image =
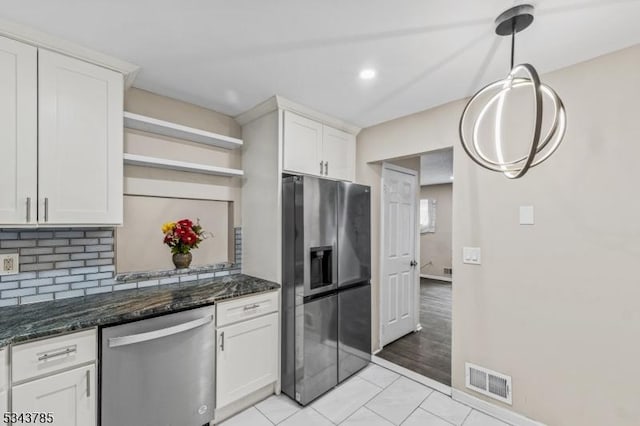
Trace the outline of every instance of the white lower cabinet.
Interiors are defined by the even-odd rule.
[[[65,426],[90,426],[96,424],[96,386],[95,365],[89,365],[12,387],[12,411],[18,413],[37,412],[52,413],[54,425]]]
[[[4,413],[8,411],[8,362],[6,352],[4,349],[0,349],[0,416],[3,416]]]
[[[273,313],[268,315],[244,321],[217,329],[216,380],[216,407],[223,407],[242,398],[263,387],[278,380],[278,347],[279,343],[278,320],[278,313]]]

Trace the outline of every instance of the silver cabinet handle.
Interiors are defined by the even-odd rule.
[[[108,341],[110,348],[118,347],[133,344],[149,341],[181,333],[207,324],[213,321],[213,314],[205,317],[181,324],[163,329],[133,335],[109,338]]]
[[[74,346],[70,346],[58,351],[50,353],[44,353],[38,354],[38,361],[41,362],[46,361],[50,359],[69,355],[74,353],[78,351],[76,345],[72,345]]]
[[[323,169],[324,161],[320,161],[320,173],[322,176],[323,172]]]
[[[49,202],[48,201],[48,197],[45,197],[44,202],[44,221],[47,222],[48,222],[48,206]]]
[[[88,399],[91,395],[91,387],[90,374],[90,370],[87,370],[86,373],[87,392],[87,394]]]
[[[246,311],[258,308],[261,305],[257,304],[252,304],[254,305],[248,305],[244,306],[244,311]]]
[[[326,161],[325,164],[325,175],[328,175],[328,161]]]
[[[31,197],[27,197],[26,200],[26,222],[29,223],[31,222]]]
[[[224,332],[225,331],[221,332],[220,336],[221,340],[220,345],[220,350],[223,351],[224,351]]]

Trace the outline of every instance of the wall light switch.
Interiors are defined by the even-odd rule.
[[[520,206],[520,224],[523,225],[533,225],[534,223],[534,206]]]
[[[0,254],[0,275],[11,275],[19,273],[19,257],[18,253],[12,253],[10,254]]]
[[[478,247],[463,247],[463,263],[470,264],[481,264],[481,249]]]

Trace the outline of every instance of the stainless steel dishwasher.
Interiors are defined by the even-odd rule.
[[[215,334],[214,307],[210,306],[102,329],[101,388],[101,426],[198,426],[209,423],[214,417],[214,394]]]

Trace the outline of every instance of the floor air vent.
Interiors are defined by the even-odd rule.
[[[493,371],[470,363],[465,363],[466,375],[466,387],[480,393],[509,404],[512,404],[512,390],[511,377]]]

